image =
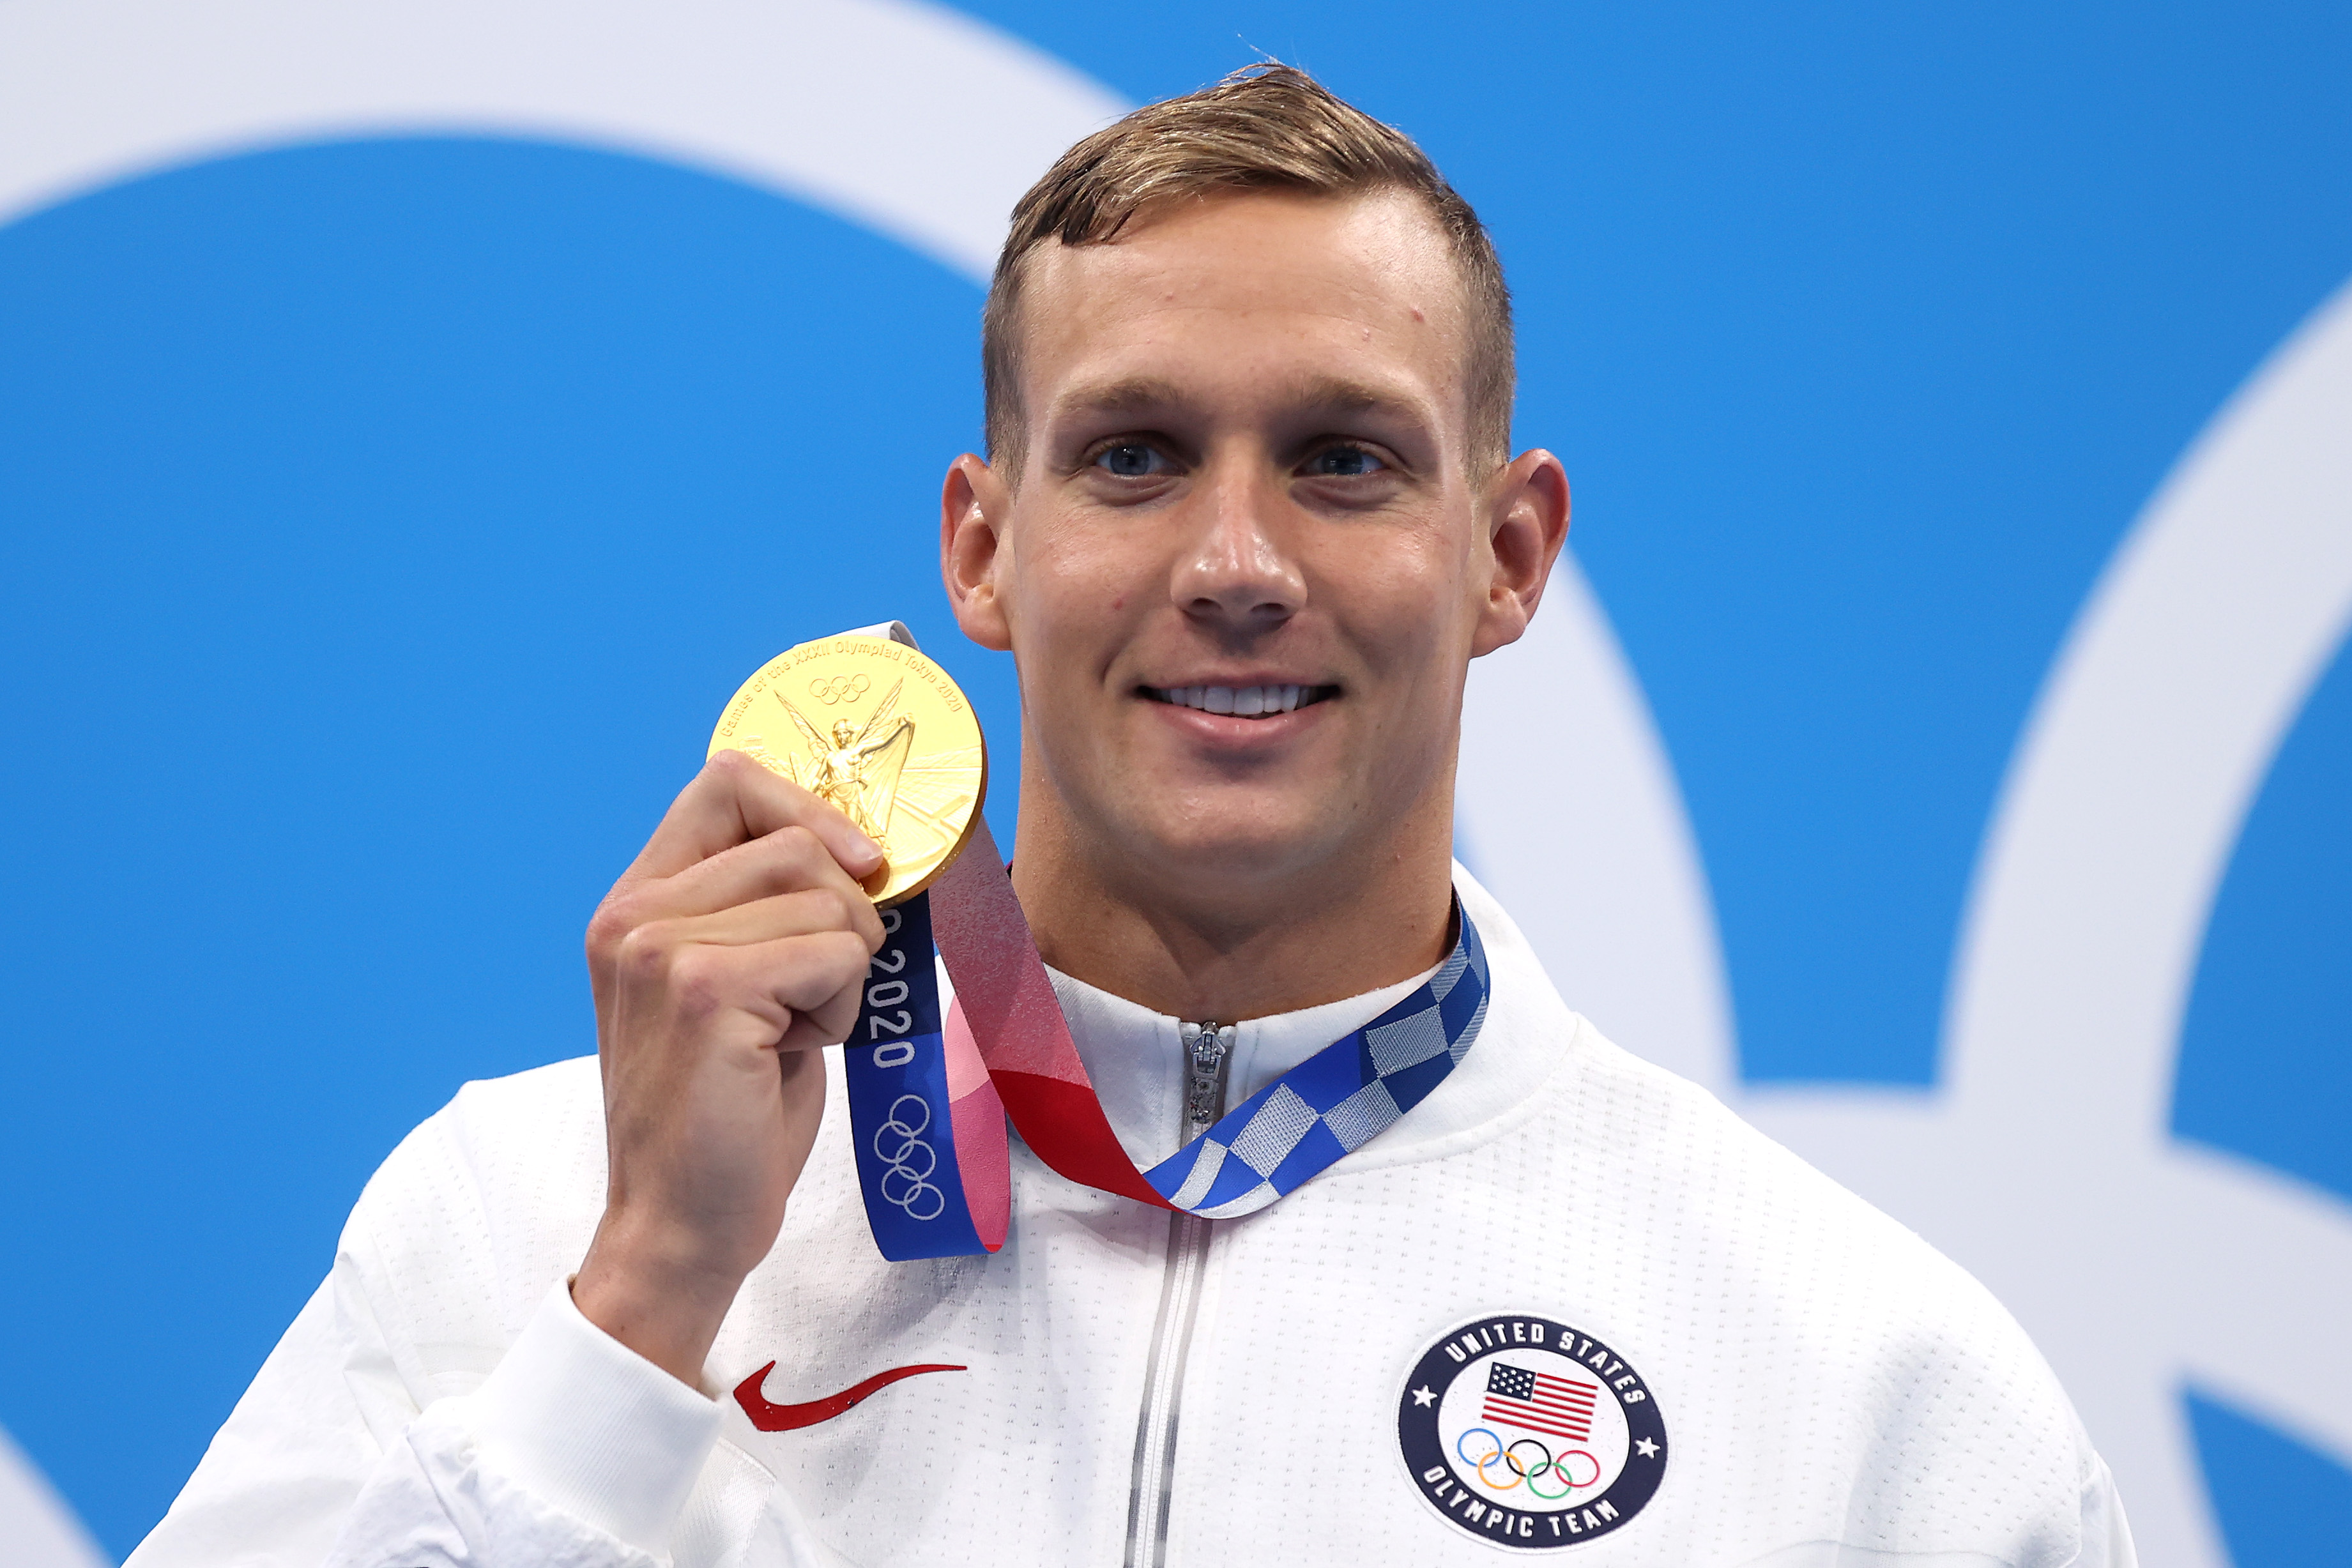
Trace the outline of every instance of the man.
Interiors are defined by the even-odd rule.
[[[962,630],[1017,661],[1024,725],[1015,887],[1112,1131],[1139,1166],[1158,1163],[1235,1104],[1435,985],[1486,987],[1477,1014],[1412,1060],[1442,1076],[1417,1103],[1311,1179],[1245,1218],[1210,1219],[1091,1190],[1014,1149],[1013,1241],[993,1257],[887,1264],[868,1239],[824,1050],[849,1029],[884,928],[862,888],[882,854],[839,810],[730,752],[683,792],[589,929],[600,1056],[468,1088],[392,1155],[354,1211],[332,1273],[274,1354],[137,1563],[466,1564],[1486,1563],[1491,1549],[1574,1550],[1593,1564],[2128,1564],[2131,1547],[2109,1479],[2042,1362],[1973,1281],[1681,1082],[1612,1047],[1558,998],[1505,913],[1448,858],[1460,697],[1468,661],[1521,634],[1565,536],[1569,488],[1550,453],[1507,454],[1513,373],[1507,295],[1478,220],[1409,142],[1286,68],[1266,68],[1130,117],[1074,148],[1017,208],[985,317],[990,456],[958,458],[943,486],[942,573]]]

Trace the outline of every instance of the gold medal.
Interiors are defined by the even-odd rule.
[[[867,884],[877,905],[887,906],[919,894],[955,859],[979,818],[987,783],[984,740],[969,701],[944,671],[912,648],[877,636],[827,637],[790,649],[756,671],[726,706],[708,750],[737,749],[838,808],[883,847],[888,862],[878,886]]]

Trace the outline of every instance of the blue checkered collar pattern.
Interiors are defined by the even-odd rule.
[[[1214,1219],[1239,1217],[1271,1204],[1368,1142],[1427,1097],[1467,1055],[1486,1016],[1491,980],[1486,954],[1475,925],[1455,900],[1456,943],[1443,964],[1422,985],[1362,1027],[1333,1042],[1251,1096],[1181,1150],[1145,1173],[1151,1186],[1178,1207]]]

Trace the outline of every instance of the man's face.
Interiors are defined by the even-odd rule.
[[[1257,193],[1183,204],[1131,227],[1117,243],[1034,252],[1024,302],[1023,388],[1027,437],[1017,484],[964,459],[971,511],[988,515],[984,542],[957,544],[951,474],[948,571],[983,588],[957,597],[967,631],[1016,653],[1024,706],[1024,828],[1059,832],[1106,873],[1244,892],[1354,854],[1377,853],[1402,824],[1449,811],[1461,691],[1468,658],[1517,636],[1534,597],[1499,610],[1490,516],[1503,475],[1475,471],[1466,440],[1463,289],[1442,235],[1411,200],[1392,194],[1342,200]]]

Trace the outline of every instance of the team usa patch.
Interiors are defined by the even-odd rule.
[[[1411,1371],[1400,1396],[1398,1427],[1403,1459],[1422,1497],[1454,1525],[1495,1544],[1527,1549],[1563,1548],[1595,1540],[1626,1525],[1647,1505],[1661,1483],[1668,1458],[1666,1431],[1655,1401],[1640,1375],[1607,1344],[1554,1320],[1528,1314],[1500,1314],[1464,1323],[1430,1347]]]

